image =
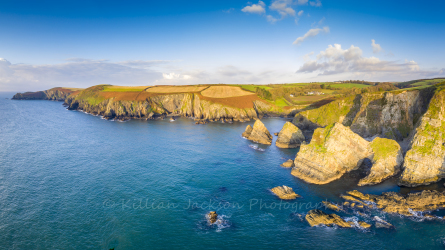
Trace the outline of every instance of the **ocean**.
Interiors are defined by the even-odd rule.
[[[320,201],[342,202],[340,195],[355,189],[365,193],[378,194],[389,191],[405,193],[427,189],[443,190],[443,182],[420,188],[399,188],[393,178],[373,187],[358,187],[357,182],[364,173],[357,171],[346,175],[339,180],[325,185],[312,185],[292,176],[289,169],[279,167],[285,160],[294,158],[299,149],[282,149],[272,146],[259,145],[240,137],[246,126],[252,122],[230,124],[218,122],[195,126],[193,119],[180,118],[173,122],[167,120],[132,120],[125,122],[110,121],[78,111],[69,111],[58,101],[27,101],[9,100],[14,93],[0,93],[0,248],[5,249],[243,249],[422,249],[444,248],[445,222],[405,218],[373,211],[365,215],[337,213],[348,220],[360,219],[373,224],[372,217],[378,215],[394,225],[396,229],[390,230],[372,227],[368,230],[349,228],[310,227],[303,215],[316,207],[333,214],[321,206]],[[292,201],[280,201],[269,189],[280,185],[290,186],[302,197]],[[268,118],[262,120],[271,133],[278,132],[288,119],[280,118]],[[211,210],[219,214],[220,222],[216,225],[208,225],[205,215]]]

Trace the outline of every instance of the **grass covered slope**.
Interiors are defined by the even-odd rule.
[[[436,89],[433,97],[430,102],[427,112],[423,116],[419,125],[415,132],[414,138],[411,143],[410,149],[405,156],[404,169],[400,182],[401,185],[412,186],[425,185],[434,182],[436,182],[445,177],[445,82],[436,85]]]
[[[392,139],[402,140],[404,138],[408,137],[418,119],[426,111],[426,107],[430,97],[431,89],[423,89],[425,90],[395,91],[385,91],[370,93],[365,93],[338,99],[318,108],[306,110],[301,112],[295,116],[293,123],[301,128],[306,127],[308,123],[312,123],[314,127],[318,126],[323,127],[338,122],[346,126],[350,126],[352,131],[364,137],[370,137],[376,135]]]

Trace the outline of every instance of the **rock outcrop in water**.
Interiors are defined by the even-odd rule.
[[[301,112],[295,116],[293,123],[301,129],[314,129],[318,127],[323,127],[337,122],[350,127],[352,131],[363,137],[371,137],[376,135],[387,138],[401,140],[408,137],[410,133],[414,128],[416,123],[425,111],[432,94],[431,88],[426,89],[394,92],[387,92],[367,93],[336,100],[319,108]]]
[[[289,159],[289,160],[281,164],[281,166],[286,168],[290,168],[294,167],[294,161],[291,159]]]
[[[276,146],[280,148],[294,148],[298,147],[302,144],[301,143],[305,141],[305,137],[300,129],[290,122],[286,122],[281,130],[278,135],[278,137],[276,141]]]
[[[291,200],[301,196],[294,192],[292,188],[282,185],[284,186],[279,186],[271,189],[271,191],[275,194],[281,199],[286,200]]]
[[[346,221],[336,214],[328,214],[323,212],[323,211],[316,209],[312,210],[310,210],[305,217],[306,221],[309,223],[311,227],[321,225],[332,226],[336,225],[337,226],[346,228],[350,228],[357,225],[352,221]],[[372,226],[371,225],[365,222],[361,221],[357,223],[360,227],[364,228],[368,228]]]
[[[247,127],[245,132],[243,133],[243,137],[246,137],[247,139],[261,144],[270,145],[272,144],[272,136],[263,123],[258,119],[255,122],[251,132],[249,126]],[[250,131],[250,133],[247,132]]]
[[[208,220],[210,224],[212,224],[216,222],[217,220],[217,218],[218,214],[214,211],[209,212],[206,216],[206,217]]]
[[[373,216],[375,217],[372,219],[374,219],[376,228],[381,228],[394,229],[395,227],[391,224],[377,216]]]
[[[398,173],[401,163],[403,159],[400,147],[395,141],[388,139],[376,138],[370,143],[338,122],[333,125],[316,129],[314,133],[310,144],[302,145],[294,161],[295,166],[292,170],[291,174],[313,184],[325,184],[337,179],[346,173],[359,168],[363,161],[367,158],[373,161],[373,165],[369,175],[360,182],[360,185],[369,185],[376,184]]]
[[[396,141],[388,139],[380,138],[376,138],[369,144],[374,154],[372,158],[373,164],[369,174],[364,178],[359,181],[359,186],[372,185],[380,183],[384,180],[395,175],[400,172],[400,167],[403,161],[403,154],[400,145]]]
[[[360,203],[364,206],[371,208],[375,207],[385,212],[398,214],[406,216],[415,216],[417,212],[427,212],[445,208],[445,192],[431,191],[427,190],[417,193],[409,193],[406,197],[394,192],[388,192],[381,195],[376,195],[364,194],[355,190],[347,192],[347,195],[342,195],[342,198],[350,202]]]
[[[420,124],[416,130],[408,152],[406,154],[404,162],[404,170],[399,183],[400,185],[411,186],[425,185],[436,182],[445,177],[445,83],[438,85],[434,95],[425,114],[421,119]]]
[[[323,205],[327,208],[338,212],[338,211],[342,211],[342,209],[338,206],[337,205],[327,201],[322,201]]]
[[[291,174],[310,183],[319,184],[326,184],[341,177],[345,173],[356,169],[360,166],[364,159],[372,155],[372,151],[368,142],[358,135],[353,132],[348,128],[339,123],[324,128],[319,128],[315,130],[310,144],[302,145],[294,161],[295,166],[292,170]]]

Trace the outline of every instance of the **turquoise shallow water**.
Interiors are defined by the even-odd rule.
[[[445,235],[445,224],[437,221],[418,221],[387,215],[381,215],[396,226],[396,231],[372,228],[369,232],[352,229],[312,228],[296,214],[306,213],[324,199],[340,202],[339,195],[348,190],[357,189],[363,192],[379,194],[385,191],[411,192],[416,189],[400,189],[392,179],[375,187],[360,188],[356,186],[360,174],[353,173],[335,182],[321,186],[307,184],[290,175],[290,170],[278,166],[284,161],[295,156],[297,149],[279,149],[274,146],[260,146],[264,151],[255,150],[248,146],[254,144],[240,137],[247,123],[195,125],[192,120],[183,118],[171,123],[167,120],[114,122],[80,112],[66,110],[61,102],[43,101],[17,101],[6,99],[12,97],[12,93],[1,93],[0,105],[0,247],[6,249],[136,249],[275,249],[294,248],[317,249],[360,249],[364,248],[391,249],[422,249],[441,248]],[[268,189],[279,185],[288,185],[304,198],[282,203]],[[218,227],[206,225],[205,213],[215,209],[226,222]],[[286,119],[263,119],[270,132],[279,132]],[[442,190],[442,182],[426,188]],[[345,218],[355,216],[342,214]],[[359,217],[367,222],[371,219]]]

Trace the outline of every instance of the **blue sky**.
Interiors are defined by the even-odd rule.
[[[5,1],[0,2],[0,91],[14,91],[39,90],[57,86],[87,87],[98,84],[133,85],[178,84],[257,84],[324,81],[355,79],[375,81],[396,81],[445,76],[444,44],[445,38],[445,1],[380,1],[324,0],[204,1]]]

